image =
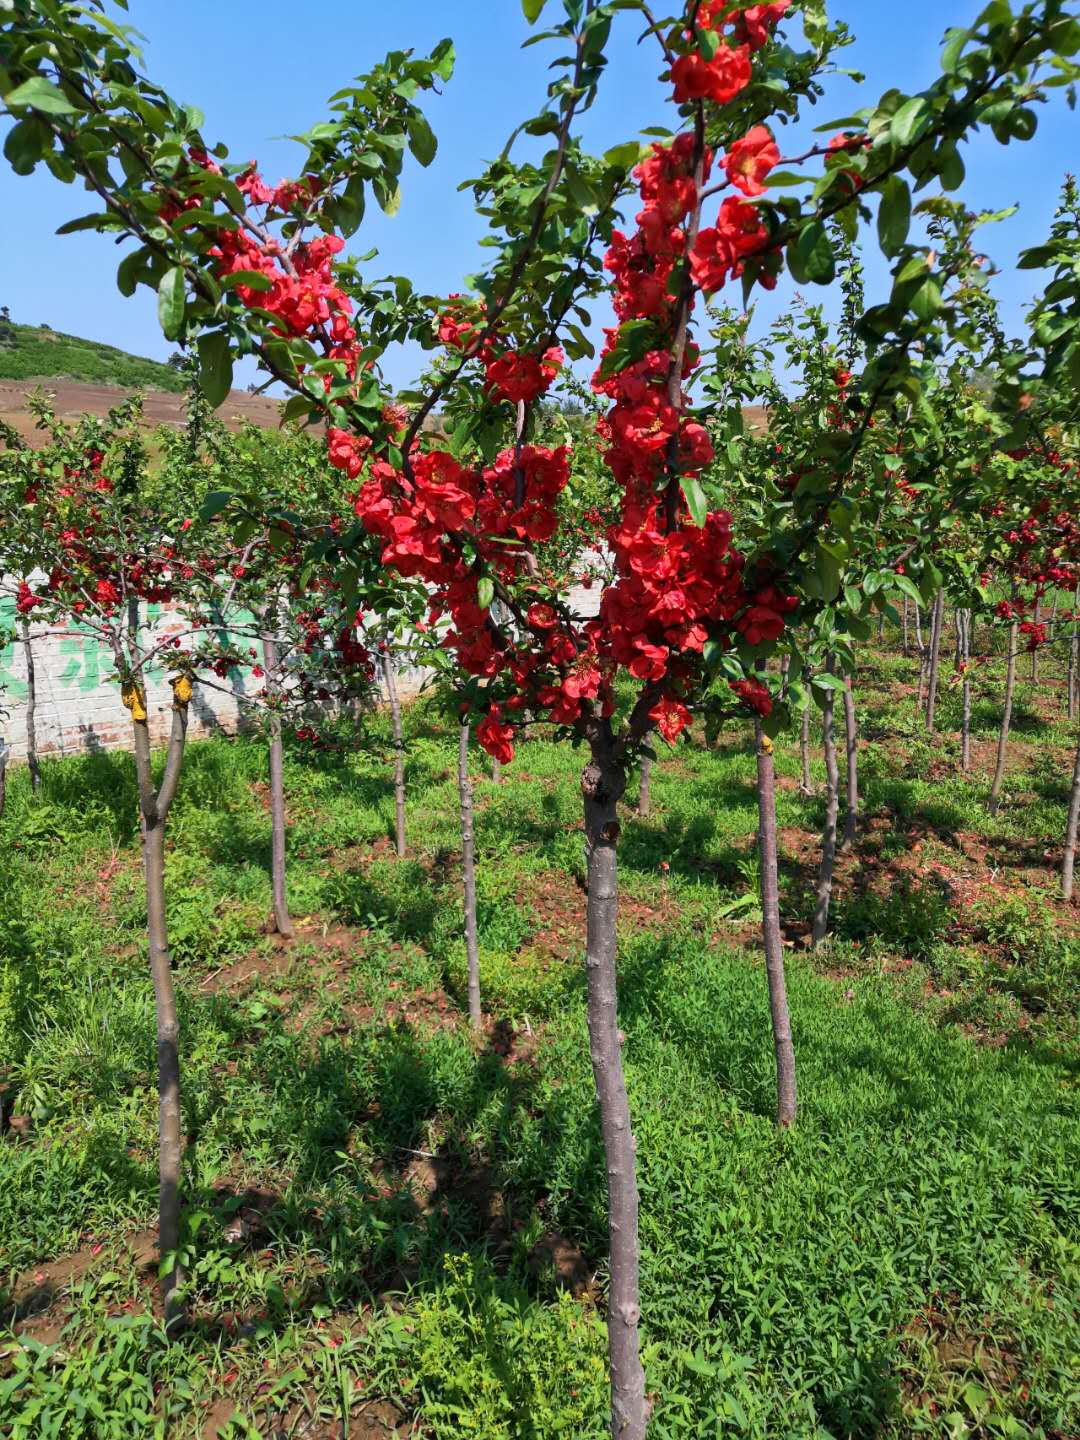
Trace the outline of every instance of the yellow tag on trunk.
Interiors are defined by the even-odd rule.
[[[134,721],[144,721],[148,718],[145,701],[145,694],[139,686],[133,683],[122,686],[121,696],[123,704],[131,713]]]
[[[762,735],[761,740],[762,749],[767,754],[772,754],[774,749],[773,743],[770,737],[766,735]]]
[[[192,698],[193,688],[191,678],[185,674],[172,679],[173,690],[176,703],[186,706]]]

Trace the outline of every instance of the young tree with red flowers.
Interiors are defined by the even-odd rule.
[[[492,221],[498,256],[440,339],[456,352],[438,381],[410,399],[415,408],[404,436],[385,425],[377,372],[367,369],[393,341],[415,335],[434,343],[425,308],[406,281],[373,288],[341,254],[368,185],[389,204],[405,139],[422,160],[435,148],[409,97],[447,71],[448,49],[424,62],[397,58],[340,99],[336,120],[312,133],[304,180],[269,191],[249,172],[226,171],[222,149],[210,156],[192,116],[126,67],[121,88],[111,67],[128,59],[125,41],[70,6],[45,52],[38,0],[2,24],[12,88],[3,101],[24,126],[15,148],[22,169],[42,160],[87,179],[107,208],[84,223],[135,237],[141,246],[123,261],[123,285],[154,284],[167,334],[197,337],[208,387],[223,394],[236,351],[254,352],[268,372],[296,390],[295,410],[327,415],[334,463],[364,474],[355,505],[366,530],[381,539],[383,564],[429,585],[433,617],[451,619],[450,649],[485,695],[477,736],[488,751],[506,758],[526,712],[589,748],[582,780],[589,870],[587,958],[590,1042],[608,1176],[610,1245],[608,1322],[614,1437],[641,1438],[649,1420],[640,1357],[636,1161],[618,1032],[615,954],[617,808],[630,766],[651,729],[673,743],[731,653],[744,664],[734,692],[754,712],[766,707],[756,667],[783,633],[800,592],[794,581],[822,567],[868,423],[832,435],[825,486],[797,489],[783,527],[746,553],[736,545],[729,513],[711,509],[702,477],[714,451],[691,385],[700,357],[690,329],[696,301],[734,279],[773,286],[786,265],[797,282],[831,283],[836,273],[830,219],[854,227],[879,195],[894,268],[891,300],[865,317],[878,349],[863,375],[860,403],[867,422],[883,398],[920,384],[907,352],[926,324],[949,313],[932,252],[907,240],[909,182],[955,186],[964,176],[956,140],[985,121],[1001,139],[1030,135],[1040,76],[1069,74],[1080,31],[1058,0],[1027,5],[1017,16],[999,0],[967,31],[950,32],[941,77],[916,97],[892,92],[859,117],[859,128],[786,163],[824,162],[807,201],[755,193],[781,150],[767,124],[797,114],[836,42],[817,2],[800,7],[810,49],[803,55],[771,42],[790,5],[693,0],[659,23],[640,0],[564,0],[565,21],[548,32],[566,49],[548,106],[523,128],[553,141],[539,165],[495,164],[475,187]],[[595,383],[612,404],[605,422],[609,466],[624,493],[608,538],[614,572],[596,620],[582,623],[541,583],[533,547],[556,528],[555,504],[568,479],[567,455],[529,443],[529,409],[556,376],[558,341],[586,350],[569,315],[600,288],[600,245],[614,281],[616,317]],[[618,10],[638,11],[655,37],[686,128],[638,161],[637,145],[591,161],[573,139],[573,124],[601,81],[610,26]],[[420,436],[425,419],[457,385],[474,395],[475,417],[447,448]],[[643,205],[633,237],[613,233],[613,214],[631,166]],[[636,699],[620,714],[613,683],[621,671],[636,681]],[[147,112],[161,119],[168,161],[147,138]],[[715,219],[704,224],[706,204],[728,188]],[[100,162],[122,149],[123,176]],[[495,599],[512,618],[495,622]],[[544,0],[525,0],[533,20]]]

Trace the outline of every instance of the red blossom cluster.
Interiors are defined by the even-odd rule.
[[[692,48],[673,62],[671,74],[677,104],[706,99],[722,106],[729,103],[751,82],[752,55],[769,41],[773,29],[790,7],[791,0],[780,0],[739,9],[727,0],[704,0],[697,12],[694,34],[687,37]]]
[[[762,283],[771,286],[780,263],[753,199],[780,155],[771,133],[759,124],[715,161],[741,197],[724,198],[715,222],[688,244],[690,217],[696,213],[715,158],[693,132],[656,146],[635,172],[643,205],[633,237],[615,233],[605,262],[614,279],[614,304],[620,327],[610,333],[606,356],[618,350],[622,325],[645,318],[655,325],[656,341],[650,352],[613,374],[604,365],[593,384],[614,403],[599,428],[607,463],[623,491],[619,513],[606,534],[617,577],[602,597],[599,617],[580,623],[555,600],[537,566],[533,547],[551,542],[561,523],[557,504],[570,476],[568,451],[519,443],[480,470],[434,444],[399,457],[342,428],[328,431],[329,459],[358,484],[354,507],[366,530],[381,542],[381,562],[429,587],[429,621],[465,672],[492,685],[492,699],[476,731],[481,745],[503,761],[511,757],[515,717],[526,711],[557,725],[574,726],[588,714],[614,712],[613,683],[619,666],[649,687],[650,718],[662,737],[672,742],[690,722],[689,698],[702,674],[705,643],[760,645],[778,639],[796,602],[763,574],[749,579],[731,537],[731,517],[721,510],[692,525],[679,481],[696,477],[714,458],[709,433],[689,412],[684,386],[699,360],[686,331],[695,291],[714,292],[758,256]],[[236,283],[239,298],[279,317],[283,334],[308,336],[355,375],[355,339],[349,303],[333,283],[331,260],[341,243],[332,235],[283,248],[257,227],[223,233],[218,256],[222,275],[256,268],[271,284],[267,291]],[[753,53],[766,43],[791,0],[742,7],[705,0],[671,73],[677,99],[727,103],[751,83]],[[489,398],[530,406],[548,391],[564,360],[559,348],[524,347],[499,334],[481,301],[451,295],[435,322],[440,343],[481,365]],[[252,170],[242,186],[253,204],[281,209],[304,195],[268,191]],[[734,690],[747,708],[766,715],[772,703],[762,685],[748,681]],[[503,622],[482,602],[481,579],[499,595]]]
[[[1036,454],[1024,449],[1010,452],[1009,458],[1018,461],[1033,460],[1039,465],[1043,496],[1019,517],[1014,517],[997,539],[1005,544],[996,569],[1009,584],[1013,598],[999,602],[994,611],[999,619],[1017,623],[1027,650],[1033,652],[1049,640],[1048,627],[1038,619],[1038,608],[1049,590],[1074,590],[1080,582],[1080,522],[1073,498],[1080,483],[1080,468],[1056,451]],[[1007,509],[1004,500],[990,509],[987,517],[995,521],[1006,519]],[[989,572],[982,578],[988,584]]]

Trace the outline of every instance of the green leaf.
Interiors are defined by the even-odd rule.
[[[86,230],[116,227],[119,223],[115,217],[107,213],[98,212],[74,219],[58,227],[55,233],[59,236]]]
[[[15,173],[21,176],[29,175],[47,149],[51,148],[51,132],[45,123],[30,115],[20,120],[10,129],[4,143],[3,152]]]
[[[832,283],[836,273],[833,245],[823,222],[815,220],[803,228],[795,242],[801,270],[809,281],[824,284]]]
[[[410,117],[408,124],[409,148],[414,156],[422,166],[428,167],[434,159],[437,151],[437,140],[428,122],[421,112],[417,111]]]
[[[891,578],[891,587],[898,590],[919,605],[923,603],[923,598],[918,588],[908,576],[904,575],[893,574]]]
[[[197,343],[200,363],[199,372],[199,384],[209,404],[215,409],[225,400],[232,386],[233,372],[233,361],[228,335],[223,331],[213,331],[200,336]]]
[[[911,197],[908,185],[900,176],[889,176],[881,188],[881,200],[878,218],[878,231],[881,248],[885,255],[891,258],[898,254],[907,240],[911,216]]]
[[[4,97],[4,104],[8,107],[27,106],[48,114],[63,115],[79,113],[77,107],[71,103],[59,88],[43,76],[32,76]]]
[[[488,609],[492,604],[494,597],[494,583],[491,577],[485,576],[478,581],[478,604],[481,609]]]
[[[248,270],[238,270],[230,273],[222,278],[220,282],[223,288],[233,288],[238,285],[242,285],[255,291],[262,292],[269,291],[273,286],[273,281],[267,275],[260,271]]]
[[[454,70],[456,56],[453,41],[449,38],[445,38],[436,45],[430,56],[434,73],[445,82],[452,78]]]
[[[704,526],[708,513],[708,501],[704,490],[697,478],[689,475],[682,475],[680,479],[680,485],[687,502],[694,523],[699,527]]]
[[[158,287],[158,311],[159,319],[165,338],[172,340],[178,337],[183,325],[185,309],[185,279],[182,267],[177,266],[167,270]]]
[[[530,25],[535,23],[539,18],[546,4],[546,0],[522,0],[522,9],[526,19]]]
[[[221,491],[213,491],[208,494],[199,512],[200,520],[207,521],[214,518],[228,507],[233,499],[233,492]]]
[[[140,249],[131,252],[122,259],[118,267],[117,276],[117,286],[123,296],[128,297],[134,294],[146,257],[146,249]]]
[[[890,127],[890,134],[893,142],[902,147],[907,147],[913,142],[929,122],[930,112],[926,99],[920,95],[908,100],[894,115]]]

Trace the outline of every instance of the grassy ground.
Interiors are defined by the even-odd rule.
[[[40,378],[61,378],[132,388],[147,388],[177,392],[183,390],[183,375],[167,365],[133,355],[106,344],[68,335],[59,331],[12,323],[6,332],[14,338],[4,343],[0,336],[0,380],[24,380]]]
[[[464,1027],[464,956],[459,934],[453,738],[420,706],[410,714],[410,859],[392,858],[388,749],[380,732],[364,750],[289,755],[290,897],[301,935],[288,949],[261,934],[269,903],[264,753],[252,740],[196,743],[171,823],[169,906],[182,1011],[194,1323],[180,1342],[165,1346],[153,1308],[153,1222],[156,1177],[153,1027],[130,759],[111,755],[49,763],[37,802],[16,774],[0,833],[0,1042],[18,1115],[0,1150],[0,1433],[19,1437],[264,1436],[591,1437],[606,1434],[603,1175],[585,1037],[581,943],[583,861],[574,752],[531,741],[495,788],[476,757],[482,962],[489,1029],[475,1045]],[[835,944],[819,959],[802,950],[821,801],[797,794],[798,754],[779,747],[784,902],[801,1107],[795,1133],[775,1133],[766,983],[754,932],[752,754],[734,727],[714,751],[685,746],[654,769],[652,819],[627,818],[622,846],[621,973],[626,1054],[641,1164],[645,1345],[656,1437],[1074,1437],[1080,1434],[1080,1129],[1077,924],[1053,891],[1073,742],[1054,688],[1022,686],[1006,807],[994,822],[985,813],[997,681],[987,675],[976,708],[976,775],[956,770],[957,697],[945,695],[939,740],[926,742],[914,713],[907,661],[874,660],[860,678],[867,822],[857,853],[841,863]]]

